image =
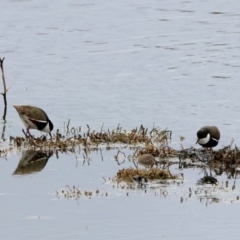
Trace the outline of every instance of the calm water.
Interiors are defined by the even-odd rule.
[[[239,146],[239,94],[240,86],[238,75],[240,64],[239,54],[240,40],[240,11],[237,2],[223,1],[139,1],[67,1],[61,0],[56,3],[42,0],[24,1],[13,0],[1,2],[0,47],[0,57],[6,57],[4,64],[7,85],[11,87],[8,93],[8,110],[5,136],[21,136],[22,124],[12,104],[33,104],[45,109],[56,128],[63,130],[64,123],[71,119],[71,125],[86,128],[86,124],[99,131],[102,122],[106,128],[115,128],[119,123],[128,130],[142,124],[146,127],[158,126],[163,129],[167,128],[173,130],[173,143],[179,148],[179,136],[185,136],[184,146],[195,146],[196,132],[203,124],[215,124],[220,128],[222,136],[219,147],[229,144],[233,137]],[[193,195],[189,198],[189,187],[197,188],[196,180],[202,176],[200,170],[184,170],[185,180],[181,185],[172,184],[165,186],[160,185],[155,189],[148,188],[147,193],[142,190],[124,190],[112,188],[112,184],[105,183],[102,177],[113,177],[122,166],[118,166],[113,158],[117,150],[103,151],[103,162],[100,153],[92,152],[90,165],[83,165],[81,158],[76,166],[76,156],[60,155],[59,160],[53,155],[48,161],[44,169],[38,173],[25,176],[12,175],[16,168],[21,157],[20,152],[0,161],[2,180],[0,186],[2,215],[0,226],[2,239],[24,239],[28,238],[43,239],[130,239],[214,239],[218,238],[239,239],[237,228],[239,203],[228,204],[239,195],[238,183],[234,191],[223,191],[215,194],[222,200],[215,204],[200,200],[198,196]],[[81,189],[109,193],[108,197],[95,196],[90,199],[83,197],[78,202],[55,196],[55,192],[67,186],[77,186]],[[160,188],[167,188],[168,194],[165,198],[159,194]],[[172,171],[179,172],[176,164]],[[123,167],[132,166],[128,161]],[[226,181],[226,177],[222,176],[221,181]],[[81,152],[77,157],[82,158]]]

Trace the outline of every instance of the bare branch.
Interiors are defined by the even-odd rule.
[[[5,58],[3,58],[1,59],[0,57],[0,66],[2,74],[3,86],[3,88],[4,92],[0,94],[4,95],[3,96],[4,102],[5,107],[4,108],[3,120],[7,119],[6,118],[7,107],[7,103],[6,94],[10,87],[7,90],[6,84],[4,72],[3,63]]]

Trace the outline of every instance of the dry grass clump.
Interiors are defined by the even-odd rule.
[[[89,152],[99,149],[104,145],[106,149],[118,147],[128,147],[132,150],[136,150],[131,157],[137,157],[144,154],[151,154],[152,156],[162,158],[175,157],[179,157],[179,163],[187,167],[192,167],[195,163],[199,164],[201,162],[210,166],[214,169],[218,169],[217,172],[233,172],[233,169],[240,166],[240,150],[236,147],[232,147],[232,143],[228,146],[221,149],[212,151],[202,148],[192,148],[176,150],[168,146],[168,141],[171,137],[172,132],[168,130],[161,130],[155,127],[149,130],[141,125],[141,126],[128,131],[118,125],[116,129],[110,130],[103,130],[103,124],[99,131],[91,130],[88,124],[86,131],[82,131],[82,127],[74,128],[75,127],[69,128],[70,122],[65,126],[63,135],[58,129],[54,135],[53,133],[53,138],[49,139],[48,136],[43,136],[39,138],[31,137],[10,137],[10,142],[9,146],[4,145],[0,151],[0,157],[6,158],[7,154],[16,150],[18,151],[25,150],[30,148],[36,150],[47,152],[51,151],[57,155],[59,151],[61,153],[75,154],[80,151],[81,148],[88,149]],[[192,163],[184,163],[184,159],[191,159]],[[152,179],[148,175],[147,179]],[[133,173],[138,175],[140,173]],[[118,158],[118,153],[116,159]]]
[[[65,130],[65,134],[61,134],[58,129],[54,135],[53,133],[53,138],[49,139],[46,135],[36,138],[34,136],[24,137],[10,137],[10,145],[16,148],[23,148],[34,147],[40,150],[57,150],[63,153],[71,152],[75,152],[76,148],[81,146],[86,147],[93,147],[97,148],[101,144],[106,144],[107,146],[117,144],[123,144],[131,146],[136,146],[142,144],[149,145],[151,142],[166,143],[169,138],[171,138],[171,131],[167,130],[160,131],[158,128],[153,127],[150,131],[141,125],[138,129],[137,127],[129,131],[122,129],[119,124],[116,129],[110,130],[106,130],[106,131],[102,129],[98,132],[92,129],[87,124],[87,131],[83,133],[81,127],[77,128],[69,128],[69,121]]]
[[[226,166],[240,165],[240,149],[236,147],[231,149],[231,145],[218,150],[211,150],[200,148],[201,149],[196,149],[192,147],[190,148],[179,151],[179,157],[180,161],[183,159],[189,158],[193,160],[194,161],[198,162],[198,161],[207,163],[215,165],[220,164]]]
[[[223,175],[221,174],[225,173],[229,179],[238,177],[240,173],[239,169],[240,163],[240,150],[236,145],[233,149],[231,143],[230,145],[222,148],[223,149],[214,150],[202,149],[204,148],[197,149],[193,148],[193,147],[179,151],[179,161],[181,167],[190,167],[194,166],[192,163],[197,164],[200,162],[202,167],[206,167],[207,166],[218,176]],[[187,164],[183,161],[181,160],[187,159],[187,158],[192,160],[192,162]]]
[[[135,176],[139,176],[141,178],[149,180],[163,180],[174,179],[178,178],[176,176],[171,174],[169,170],[165,170],[157,168],[146,169],[142,169],[126,168],[128,169],[123,169],[118,171],[117,174],[114,179],[118,182],[125,181],[123,182],[131,183],[133,180]]]
[[[222,149],[218,150],[219,151],[214,152],[213,157],[213,161],[220,162],[224,163],[228,165],[239,164],[240,162],[240,152],[239,148],[236,147],[232,149],[231,146],[227,146]]]

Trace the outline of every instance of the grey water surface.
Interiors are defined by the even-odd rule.
[[[154,124],[162,129],[168,128],[173,131],[173,146],[180,148],[179,136],[186,137],[182,144],[186,147],[195,146],[196,132],[201,126],[208,124],[218,126],[221,132],[221,139],[217,148],[228,145],[233,138],[238,146],[240,142],[239,98],[240,84],[239,80],[240,10],[238,1],[182,1],[170,0],[109,1],[61,0],[57,1],[35,0],[7,0],[1,2],[0,13],[0,58],[5,57],[4,67],[7,86],[11,86],[7,94],[8,105],[5,138],[12,136],[22,136],[22,124],[12,104],[29,104],[39,106],[45,110],[54,124],[54,131],[59,128],[62,133],[65,124],[71,118],[71,126],[82,126],[86,131],[86,124],[99,131],[103,122],[105,129],[114,129],[120,123],[124,129],[131,129],[142,124],[150,129]],[[0,193],[1,216],[0,221],[1,239],[198,239],[239,239],[238,221],[239,195],[238,178],[235,183],[236,189],[231,189],[235,181],[224,176],[219,177],[219,187],[209,186],[210,194],[195,184],[204,174],[198,169],[179,170],[177,163],[172,168],[173,173],[184,173],[184,180],[177,183],[159,184],[153,187],[130,189],[118,187],[106,179],[115,175],[119,169],[134,165],[131,161],[126,160],[124,164],[118,165],[114,158],[118,149],[108,151],[103,147],[101,156],[100,151],[90,151],[89,162],[84,161],[82,151],[76,155],[60,154],[58,159],[55,155],[51,156],[42,169],[34,173],[23,175],[13,175],[23,154],[18,152],[9,155],[0,161],[0,172],[1,176]],[[84,196],[78,200],[66,199],[61,192],[67,186],[77,186],[84,191],[100,191],[99,195],[94,194],[91,198]],[[220,188],[228,181],[229,187]],[[126,154],[132,154],[131,150],[126,149]],[[33,131],[37,137],[41,134]],[[0,110],[3,112],[3,101]],[[189,187],[192,191],[189,197]],[[2,148],[6,144],[1,142]]]

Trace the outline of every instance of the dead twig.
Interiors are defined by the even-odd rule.
[[[3,59],[0,58],[0,66],[2,72],[3,88],[4,92],[0,94],[4,95],[3,96],[4,102],[4,112],[3,117],[2,117],[4,121],[6,120],[7,106],[7,100],[6,95],[7,91],[11,88],[10,87],[8,88],[7,89],[6,84],[4,72],[3,63],[5,58],[1,58]]]

